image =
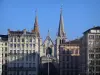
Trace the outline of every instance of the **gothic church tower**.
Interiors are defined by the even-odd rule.
[[[60,13],[60,18],[58,31],[56,41],[55,47],[57,60],[59,61],[59,45],[65,43],[66,41],[66,35],[64,29],[64,25],[62,12],[62,7]]]

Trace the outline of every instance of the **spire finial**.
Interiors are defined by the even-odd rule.
[[[35,11],[35,16],[37,16],[37,8]]]
[[[61,3],[60,13],[62,14],[63,3],[62,5]]]
[[[61,0],[61,14],[62,12],[63,4],[63,0]]]
[[[50,32],[48,28],[48,35],[50,38]]]

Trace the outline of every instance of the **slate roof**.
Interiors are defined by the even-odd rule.
[[[90,30],[93,30],[91,29],[95,30],[99,29],[100,31],[100,26],[96,26],[96,27],[91,28],[87,30],[82,34],[84,34],[88,32],[90,32]]]
[[[25,32],[23,31],[10,31],[10,34],[23,34]],[[32,34],[34,33],[30,32],[26,31],[26,34]]]
[[[73,45],[79,45],[80,43],[80,39],[77,39],[73,40],[66,42],[63,44],[60,45],[70,45],[68,44]]]
[[[0,35],[1,39],[1,40],[6,41],[8,40],[8,35]]]

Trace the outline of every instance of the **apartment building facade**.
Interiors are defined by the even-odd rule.
[[[79,42],[80,44],[80,39],[74,39],[76,40],[68,41],[64,44],[62,44],[60,45],[59,56],[59,65],[60,75],[78,75],[79,73],[79,61],[80,51]]]
[[[8,35],[0,35],[0,75],[6,75],[7,73],[7,58],[8,46]]]
[[[81,66],[80,64],[81,69],[80,73],[81,71],[81,75],[100,75],[100,26],[96,26],[98,27],[94,27],[89,29],[85,31],[81,40],[81,42],[80,46],[81,44],[80,48],[81,60],[81,64],[80,62]]]
[[[30,32],[26,30],[27,29],[15,31],[8,29],[8,34],[6,35],[0,35],[0,75],[38,75],[38,71],[40,60],[40,49],[42,49],[41,44],[42,46],[42,41],[40,37],[39,27],[38,24],[38,19],[36,14],[35,19],[34,28]]]

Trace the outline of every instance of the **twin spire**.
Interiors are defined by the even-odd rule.
[[[61,6],[60,14],[60,18],[58,31],[57,36],[60,37],[66,37],[64,30],[64,25],[62,12],[62,8]],[[32,33],[36,32],[34,33],[38,34],[36,35],[40,37],[39,26],[38,28],[38,23],[37,10],[35,11],[35,15],[36,13],[35,17],[34,30],[33,28]],[[48,32],[48,37],[50,34],[49,33],[49,29]]]

